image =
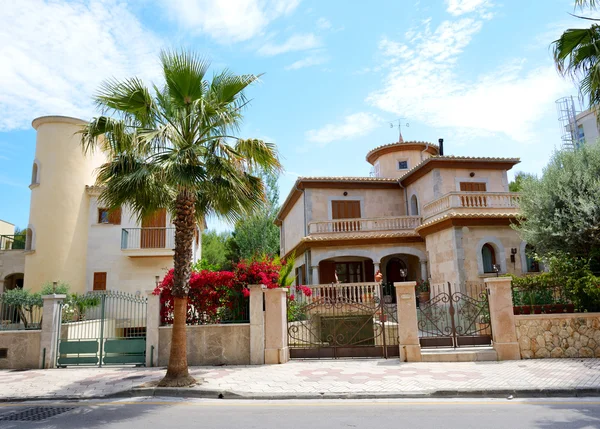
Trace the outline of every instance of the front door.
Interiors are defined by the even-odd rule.
[[[335,200],[331,202],[332,206],[332,220],[340,220],[337,222],[333,222],[333,232],[344,232],[360,230],[360,221],[354,220],[343,220],[346,219],[361,219],[360,201],[346,200]]]
[[[147,217],[142,220],[141,241],[141,248],[164,248],[166,244],[166,209],[160,209],[153,214]]]

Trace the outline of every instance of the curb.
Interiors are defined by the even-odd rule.
[[[370,392],[362,393],[279,393],[275,394],[261,393],[243,393],[228,391],[207,390],[184,388],[135,388],[105,395],[95,395],[87,396],[61,395],[32,397],[10,397],[0,398],[0,403],[56,400],[76,401],[144,397],[163,397],[217,399],[260,400],[314,400],[391,399],[426,399],[479,398],[512,398],[591,397],[600,397],[600,388],[550,389],[510,389],[474,390],[470,389],[456,390],[441,390],[426,392],[402,393],[404,392],[384,393]]]

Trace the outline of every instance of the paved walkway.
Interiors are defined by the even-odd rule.
[[[396,360],[355,360],[293,361],[285,365],[214,367],[191,367],[191,373],[204,382],[191,388],[180,389],[174,393],[180,396],[199,396],[214,397],[221,392],[226,397],[237,395],[251,398],[385,396],[453,395],[457,394],[490,396],[512,392],[531,395],[549,393],[571,396],[578,394],[600,394],[600,359],[549,359],[520,361],[451,363],[400,363]],[[65,369],[16,371],[0,370],[0,401],[23,399],[96,398],[120,394],[151,395],[169,394],[163,390],[155,392],[150,386],[164,374],[163,368],[71,368]]]

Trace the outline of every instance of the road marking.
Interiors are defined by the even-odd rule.
[[[358,406],[362,407],[371,406],[424,406],[491,405],[546,405],[550,404],[571,405],[600,405],[600,401],[563,401],[552,399],[545,401],[521,399],[517,399],[510,401],[500,398],[495,400],[479,401],[448,401],[441,399],[437,401],[414,401],[406,402],[401,400],[388,402],[384,400],[371,402],[362,400],[340,400],[335,402],[326,400],[314,400],[307,402],[284,402],[280,400],[235,400],[224,400],[217,402],[203,402],[199,401],[195,402],[159,401],[126,401],[104,402],[71,402],[67,401],[51,402],[36,402],[0,403],[0,408],[14,407],[49,406],[54,406],[67,404],[80,407],[99,407],[129,405],[158,406],[166,405],[173,406],[212,407],[339,407]]]

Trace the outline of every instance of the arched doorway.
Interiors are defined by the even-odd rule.
[[[374,282],[374,267],[372,259],[363,257],[343,256],[328,259],[319,262],[319,283],[323,284],[336,283],[349,283]]]
[[[398,258],[394,257],[387,262],[386,267],[386,281],[391,283],[405,281],[407,276],[402,277],[400,270],[406,270],[406,274],[408,275],[407,267],[405,262]]]
[[[24,274],[22,273],[14,273],[10,275],[9,275],[4,278],[4,289],[5,291],[15,289],[22,289],[24,285]]]

